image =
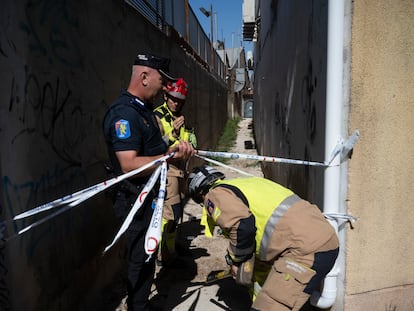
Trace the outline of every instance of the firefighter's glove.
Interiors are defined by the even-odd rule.
[[[245,261],[238,266],[237,274],[235,279],[236,283],[245,286],[250,287],[253,283],[253,274],[254,268],[255,256],[252,256],[251,258],[246,261]]]
[[[253,276],[255,257],[253,254],[250,258],[244,261],[240,262],[235,261],[229,253],[225,256],[225,257],[227,264],[232,266],[236,266],[237,268],[237,272],[235,276],[235,280],[237,284],[242,285],[248,287],[252,285],[253,283]]]

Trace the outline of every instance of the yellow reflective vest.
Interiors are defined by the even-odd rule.
[[[179,133],[177,136],[174,132],[173,122],[174,120],[174,116],[171,111],[170,111],[166,102],[164,104],[156,108],[154,112],[160,119],[164,132],[163,137],[166,137],[168,140],[167,145],[172,146],[176,144],[181,140],[184,141],[188,141],[195,149],[197,145],[196,137],[193,130],[182,126],[179,131]]]
[[[256,254],[260,259],[264,258],[270,238],[278,221],[292,204],[301,199],[290,190],[268,179],[257,177],[249,177],[247,178],[239,178],[228,180],[222,180],[215,183],[213,187],[217,187],[221,185],[227,185],[235,187],[241,191],[248,203],[249,210],[255,216],[256,232]]]

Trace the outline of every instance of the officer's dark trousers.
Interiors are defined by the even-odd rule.
[[[151,202],[149,199],[149,203],[145,203],[145,206],[141,206],[138,217],[136,216],[126,234],[126,242],[128,250],[128,300],[127,298],[128,311],[146,311],[150,310],[148,297],[149,297],[150,292],[155,270],[155,258],[152,258],[147,262],[148,255],[145,253],[144,246],[146,232],[149,226],[152,214]]]

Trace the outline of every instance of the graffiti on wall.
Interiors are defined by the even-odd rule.
[[[316,113],[316,107],[315,103],[316,99],[314,93],[317,86],[317,77],[313,75],[312,60],[309,58],[308,63],[307,74],[303,77],[302,81],[301,94],[301,105],[304,116],[304,126],[306,135],[310,142],[313,142],[315,137],[317,120]]]
[[[52,198],[62,196],[61,189],[63,186],[64,190],[64,194],[71,193],[87,185],[87,177],[82,170],[74,170],[60,169],[56,167],[54,170],[46,171],[38,180],[21,183],[17,183],[8,176],[3,176],[2,181],[2,185],[4,196],[5,207],[11,219],[18,214],[41,204],[45,203]],[[28,224],[26,219],[19,220],[19,223],[13,221],[13,233],[16,233]],[[65,185],[59,186],[59,194],[56,189],[61,182]]]
[[[96,107],[102,103],[85,103],[85,96],[77,89],[73,89],[72,80],[85,70],[80,48],[81,41],[79,19],[77,15],[71,14],[70,2],[63,0],[27,0],[21,5],[13,5],[8,2],[9,10],[4,10],[0,33],[0,60],[11,63],[12,73],[4,72],[2,75],[7,84],[8,95],[2,93],[3,103],[2,111],[7,113],[7,118],[3,115],[4,120],[3,125],[7,130],[1,147],[12,149],[18,152],[23,148],[29,149],[32,156],[27,159],[26,166],[45,166],[43,175],[48,175],[49,165],[42,162],[42,156],[45,152],[53,161],[66,169],[80,167],[85,159],[96,158],[96,151],[93,146],[94,134],[99,132]],[[35,184],[38,181],[23,181],[20,185]],[[17,18],[17,28],[10,26]],[[20,42],[18,38],[24,38],[24,43]],[[8,180],[9,176],[3,176],[4,180]],[[22,55],[23,50],[27,55]],[[22,62],[22,56],[26,63]]]
[[[30,0],[25,3],[24,10],[24,20],[20,21],[19,25],[21,30],[27,35],[30,52],[33,56],[46,57],[49,63],[57,62],[72,67],[80,67],[82,63],[81,58],[81,53],[78,44],[78,39],[74,39],[73,33],[79,33],[79,21],[76,14],[70,14],[68,7],[68,1],[64,0],[50,0],[32,1]],[[69,27],[73,31],[67,31]]]
[[[12,145],[19,139],[36,134],[45,139],[60,159],[72,165],[80,165],[79,160],[73,152],[74,148],[87,136],[88,129],[87,126],[81,126],[86,115],[82,107],[82,102],[77,102],[71,97],[72,93],[70,89],[62,87],[59,77],[52,81],[41,82],[41,79],[35,74],[26,72],[26,78],[21,88],[14,77],[10,84],[10,94],[8,110],[9,114],[19,123],[21,127],[10,140]],[[23,89],[23,99],[21,99],[17,93],[17,89]]]
[[[6,241],[4,236],[6,228],[5,224],[1,222],[0,225],[0,304],[1,310],[7,311],[11,310],[10,301],[9,303],[10,298],[9,297],[10,293],[9,289],[7,285],[6,278],[8,271],[5,262],[5,245]],[[0,216],[3,211],[0,201]]]
[[[75,89],[76,85],[73,81],[84,73],[86,65],[81,53],[82,36],[77,14],[71,14],[70,9],[71,2],[63,0],[28,0],[21,2],[6,1],[0,14],[0,65],[3,84],[1,95],[0,120],[1,148],[10,152],[3,154],[0,170],[1,180],[0,220],[13,218],[16,214],[48,201],[55,196],[70,193],[87,185],[87,177],[85,171],[85,162],[97,162],[96,139],[92,135],[99,132],[96,107],[103,105],[97,102],[90,103],[80,89]],[[7,282],[8,273],[13,274],[13,267],[6,266],[7,246],[5,240],[33,221],[24,219],[17,222],[0,222],[0,310],[11,310],[10,286]],[[44,245],[44,235],[50,226],[43,226],[41,232],[33,235],[25,242],[18,240],[24,258],[32,258],[40,245]],[[70,218],[61,222],[61,231],[71,230]],[[28,167],[37,168],[26,175],[22,170]],[[23,165],[16,165],[23,160]]]

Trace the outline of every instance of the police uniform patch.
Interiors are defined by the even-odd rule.
[[[214,207],[215,207],[213,202],[208,199],[207,201],[206,208],[209,215],[212,216],[214,211]]]
[[[221,215],[221,209],[220,211],[219,207],[215,206],[213,202],[209,199],[207,200],[206,209],[210,217],[216,222],[218,217]]]
[[[131,135],[129,121],[121,119],[115,123],[115,126],[116,136],[121,139],[126,139],[130,137]]]

